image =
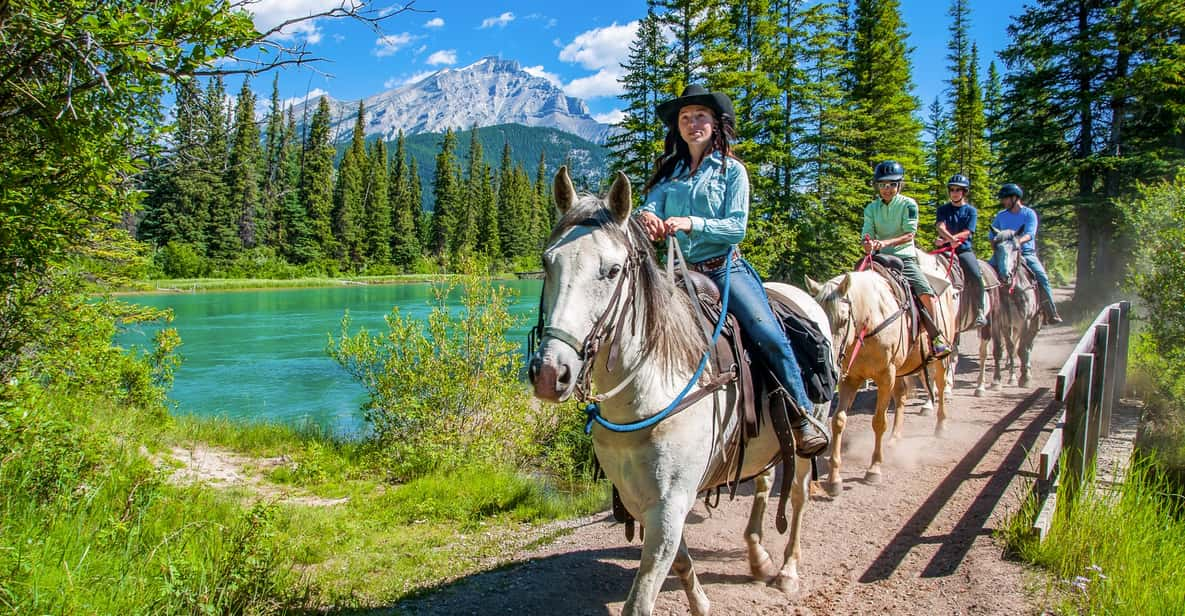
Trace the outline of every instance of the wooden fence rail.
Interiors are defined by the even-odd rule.
[[[1067,493],[1075,494],[1093,473],[1099,438],[1110,434],[1112,410],[1125,386],[1130,328],[1130,302],[1122,301],[1103,308],[1083,335],[1057,375],[1055,396],[1064,409],[1040,454],[1036,491],[1041,503],[1032,529],[1042,541],[1051,527],[1057,504],[1057,488],[1060,482],[1066,482]]]

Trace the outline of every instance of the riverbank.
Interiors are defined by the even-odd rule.
[[[394,285],[438,282],[459,278],[459,274],[404,274],[400,275],[332,277],[315,277],[287,279],[232,278],[158,279],[139,281],[128,287],[120,288],[111,294],[118,296],[129,296],[162,293],[191,293],[217,291],[248,291],[274,289],[313,288],[332,288],[346,286]],[[502,273],[490,276],[490,280],[515,280],[515,273]]]
[[[603,509],[608,497],[602,485],[561,486],[543,477],[507,467],[474,467],[427,475],[402,485],[387,481],[376,454],[366,443],[339,440],[315,429],[170,416],[157,406],[135,406],[111,396],[68,395],[43,390],[1,410],[0,442],[9,452],[0,473],[5,495],[0,503],[0,609],[14,613],[266,613],[384,606],[442,582],[487,568],[496,556],[550,532],[552,522]]]

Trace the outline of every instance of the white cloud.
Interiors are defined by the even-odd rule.
[[[601,69],[595,74],[585,77],[574,79],[564,87],[564,91],[567,95],[579,98],[594,98],[610,96],[618,96],[624,92],[624,87],[620,80],[621,76],[620,72],[607,69]]]
[[[558,87],[562,87],[563,85],[561,80],[557,74],[546,71],[542,65],[536,65],[538,66],[523,67],[523,71],[534,76],[543,78]]]
[[[439,50],[429,55],[425,62],[427,65],[451,65],[456,63],[457,59],[457,55],[455,50]]]
[[[560,51],[559,58],[565,62],[578,63],[585,68],[592,70],[608,68],[620,72],[619,65],[628,58],[629,47],[635,37],[638,25],[636,20],[623,25],[616,24],[587,31],[577,36]]]
[[[390,56],[417,38],[407,32],[397,34],[387,35],[380,37],[375,41],[376,47],[373,53],[379,57]]]
[[[243,8],[252,13],[256,29],[262,32],[269,30],[290,19],[306,17],[342,6],[342,0],[259,0],[251,3],[244,3]],[[281,40],[302,39],[310,44],[315,44],[321,40],[322,34],[315,20],[290,25],[274,36]]]
[[[593,115],[594,119],[599,122],[609,124],[617,124],[623,120],[626,116],[625,112],[620,109],[614,109],[608,112]]]
[[[298,105],[308,100],[316,100],[325,95],[330,94],[326,91],[319,88],[314,88],[304,96],[288,98],[282,101],[281,107],[285,109],[290,106]]]
[[[482,22],[480,28],[483,29],[496,26],[499,27],[504,27],[509,23],[515,20],[515,15],[511,12],[507,11],[498,16],[485,18]]]
[[[424,27],[429,28],[439,28],[445,26],[445,21],[439,17],[431,19],[424,24]]]
[[[621,95],[624,91],[621,81],[624,72],[620,65],[627,59],[630,45],[634,39],[638,25],[637,20],[621,25],[614,23],[606,27],[593,29],[579,34],[569,43],[563,46],[559,54],[559,59],[565,62],[578,64],[586,69],[595,70],[594,74],[572,80],[564,88],[566,95],[582,98],[594,98]]]

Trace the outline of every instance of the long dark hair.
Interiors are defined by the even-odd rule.
[[[681,138],[677,125],[669,128],[664,141],[664,153],[658,158],[655,171],[643,189],[643,195],[649,192],[654,186],[671,178],[677,166],[681,163],[690,168],[691,156],[688,144]],[[718,151],[723,154],[725,166],[728,158],[740,160],[732,151],[731,141],[736,139],[731,117],[723,117],[713,109],[713,144],[704,152],[705,157],[713,152]]]

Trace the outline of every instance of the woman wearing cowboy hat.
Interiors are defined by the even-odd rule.
[[[734,110],[728,96],[692,84],[678,98],[659,104],[656,112],[668,128],[664,153],[644,190],[646,200],[637,213],[644,228],[655,242],[671,234],[679,244],[689,267],[710,277],[721,286],[727,270],[731,275],[728,310],[737,319],[750,344],[787,393],[797,450],[799,456],[810,457],[825,449],[829,440],[824,430],[810,420],[811,401],[804,386],[800,368],[779,320],[773,315],[760,277],[733,247],[745,237],[749,206],[749,181],[744,164],[732,153],[729,140],[734,137]]]

